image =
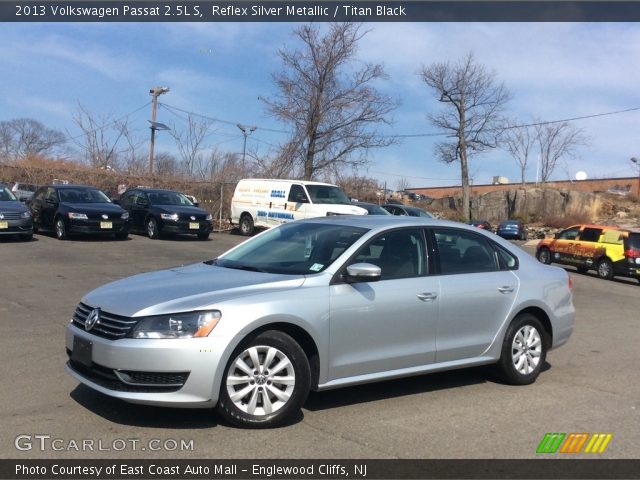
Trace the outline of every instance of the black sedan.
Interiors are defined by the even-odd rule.
[[[369,215],[390,215],[390,213],[379,205],[371,203],[355,201],[352,201],[352,204],[362,208],[366,209]]]
[[[506,220],[499,224],[496,230],[496,234],[506,239],[527,240],[527,234],[525,226],[520,220]]]
[[[129,225],[129,214],[119,206],[115,204],[100,190],[95,187],[80,185],[51,185],[38,188],[29,204],[33,219],[35,231],[53,231],[59,240],[65,240],[72,234],[111,234],[122,241],[128,237]]]
[[[135,188],[127,191],[121,196],[119,204],[130,214],[131,229],[136,231],[145,233],[152,239],[156,239],[165,234],[195,234],[201,240],[207,240],[213,228],[211,214],[205,210],[197,207],[182,193],[169,190],[145,188]]]
[[[33,231],[32,218],[29,209],[21,202],[14,195],[3,183],[0,187],[0,236],[9,235],[19,235],[20,238],[27,241],[32,239]]]

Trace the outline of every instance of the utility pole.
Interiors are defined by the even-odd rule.
[[[150,122],[151,126],[150,150],[148,174],[149,178],[152,178],[153,174],[154,149],[155,139],[155,131],[158,130],[168,129],[163,125],[160,127],[161,124],[157,124],[156,120],[157,112],[157,99],[159,95],[169,92],[169,87],[153,87],[149,92],[152,97],[152,118]]]
[[[237,127],[241,130],[244,137],[243,150],[242,169],[244,174],[245,163],[246,159],[246,148],[247,138],[251,133],[255,131],[257,127],[255,126],[248,126],[240,124],[237,124]]]
[[[637,167],[638,171],[638,186],[637,197],[639,203],[640,201],[640,160],[635,157],[633,157],[629,160]]]

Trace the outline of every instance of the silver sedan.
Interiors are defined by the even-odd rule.
[[[292,421],[311,391],[491,363],[505,382],[518,385],[534,383],[542,368],[548,351],[565,343],[571,335],[575,316],[570,279],[563,269],[544,265],[505,240],[464,224],[417,217],[363,216],[332,216],[288,223],[254,237],[213,260],[194,265],[138,275],[102,286],[86,295],[78,305],[66,333],[69,373],[82,383],[102,393],[131,402],[169,406],[214,407],[229,423],[243,427],[271,427]]]

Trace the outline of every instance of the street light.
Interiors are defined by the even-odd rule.
[[[246,157],[246,149],[247,137],[258,128],[255,126],[248,126],[240,124],[237,124],[237,126],[242,132],[244,138],[243,149],[243,153],[242,168],[244,172]]]
[[[149,164],[149,169],[148,174],[151,179],[153,172],[154,151],[155,137],[155,130],[170,130],[166,125],[156,122],[157,108],[157,97],[170,91],[169,87],[152,87],[149,92],[152,97],[152,119],[149,121],[151,125],[150,151]]]

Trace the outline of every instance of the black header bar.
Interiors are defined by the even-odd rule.
[[[5,22],[309,22],[349,21],[370,22],[640,22],[640,0],[617,1],[597,0],[558,1],[544,0],[519,1],[515,0],[445,0],[441,1],[415,0],[380,0],[376,1],[360,0],[301,0],[285,1],[275,0],[195,1],[191,0],[143,1],[139,0],[129,1],[72,0],[64,1],[9,1],[0,1],[0,21]]]

